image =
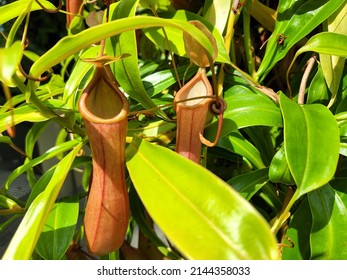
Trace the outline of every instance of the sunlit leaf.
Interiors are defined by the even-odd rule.
[[[161,92],[177,82],[176,77],[174,70],[170,69],[166,70],[158,71],[154,73],[143,78],[143,82],[145,87],[146,92],[151,96],[153,96]],[[178,67],[177,69],[177,73],[181,80],[182,79],[189,80],[193,75],[197,73],[197,67],[189,67],[188,71],[187,72],[187,67],[183,66],[184,67]]]
[[[334,175],[336,170],[339,154],[339,132],[336,120],[328,109],[324,106],[320,104],[316,104],[300,105],[291,100],[282,93],[280,96],[280,104],[282,112],[284,124],[284,148],[289,168],[298,188],[298,194],[299,196],[325,185]]]
[[[225,48],[224,41],[222,37],[217,28],[213,25],[207,20],[193,13],[183,10],[179,10],[174,13],[164,13],[160,14],[161,17],[173,20],[178,20],[183,22],[187,22],[191,20],[197,20],[201,22],[209,29],[216,40],[217,45],[218,49],[218,55],[216,61],[221,62],[228,63],[230,60]],[[147,29],[143,32],[154,42],[163,49],[172,51],[181,57],[186,55],[184,44],[182,30],[175,28],[169,27],[165,27],[165,30],[168,37],[169,38],[170,48],[168,48],[164,35],[161,29]],[[208,53],[213,54],[213,51]],[[173,40],[170,38],[176,38]]]
[[[317,65],[317,72],[312,80],[308,90],[307,103],[309,104],[314,103],[318,103],[322,104],[327,105],[330,97],[329,95],[329,91],[327,87],[321,65]]]
[[[136,139],[128,149],[127,160],[127,166],[136,190],[150,215],[163,231],[169,239],[182,253],[186,258],[193,259],[278,259],[276,242],[270,231],[267,223],[254,208],[226,183],[202,167],[170,150],[147,142]]]
[[[312,216],[312,224],[310,240],[311,250],[311,259],[344,260],[347,258],[347,246],[346,242],[347,238],[347,233],[345,229],[347,225],[347,206],[335,192],[330,185],[325,185],[325,186],[308,194],[308,198]]]
[[[22,165],[13,170],[11,174],[7,177],[7,179],[4,184],[3,188],[8,189],[10,184],[19,176],[25,172],[29,169],[47,160],[57,156],[63,153],[77,145],[80,141],[79,139],[75,139],[61,144],[61,145],[53,147],[41,155],[33,159],[28,161]]]
[[[54,204],[49,214],[38,241],[35,250],[42,258],[50,260],[57,260],[61,259],[68,248],[70,244],[75,231],[75,229],[78,217],[79,207],[79,200],[77,195],[70,197],[65,199]]]
[[[37,196],[27,211],[21,223],[15,233],[3,257],[4,260],[25,260],[30,259],[49,213],[55,201],[64,182],[73,161],[82,146],[82,143],[76,145],[72,151],[59,162],[52,178],[44,191]]]
[[[190,34],[195,39],[204,46],[209,53],[213,54],[213,48],[207,37],[198,29],[187,22],[181,20],[169,19],[171,20],[148,16],[135,16],[137,17],[124,18],[101,24],[90,28],[75,35],[67,36],[62,39],[48,51],[44,54],[32,65],[30,74],[34,77],[39,77],[43,72],[57,64],[63,60],[83,49],[88,47],[95,43],[99,42],[103,39],[131,30],[145,28],[168,26],[182,30]]]
[[[229,15],[231,8],[231,0],[208,0],[210,1],[205,1],[204,10],[204,18],[206,19],[213,25],[217,28],[220,34],[223,34]]]
[[[279,108],[271,99],[262,95],[256,94],[247,88],[246,87],[237,85],[229,89],[225,94],[226,95],[225,100],[227,104],[227,107],[223,117],[223,130],[221,134],[221,137],[229,134],[237,128],[241,128],[253,126],[282,126],[282,120]],[[212,137],[213,138],[216,133],[218,125],[218,120],[216,119],[205,128],[206,138]]]
[[[116,36],[110,38],[107,42],[107,51],[111,54],[117,57],[125,53],[129,54],[130,56],[124,59],[115,62],[111,67],[114,67],[113,71],[116,73],[116,78],[119,83],[125,92],[145,106],[147,109],[156,107],[155,105],[146,91],[141,79],[138,64],[137,40],[136,39],[135,30],[129,30],[131,31],[123,32]],[[131,0],[129,1],[123,1],[116,4],[115,9],[112,10],[110,16],[112,20],[135,17],[136,10],[139,0]],[[159,109],[155,112],[165,118],[165,114]]]
[[[6,130],[9,124],[16,124],[14,125],[21,123],[25,121],[34,122],[41,122],[47,120],[48,118],[44,116],[32,105],[25,105],[14,109],[13,111],[9,111],[4,113],[0,113],[0,133]]]
[[[288,185],[293,185],[295,184],[292,176],[290,172],[285,154],[285,151],[283,145],[277,152],[273,158],[270,165],[269,173],[269,177],[270,181],[276,183],[280,183]]]
[[[63,99],[69,106],[71,108],[77,109],[79,95],[78,93],[82,91],[86,86],[91,77],[87,76],[93,67],[92,63],[87,63],[82,60],[85,58],[96,57],[100,52],[100,46],[94,46],[89,48],[80,56],[73,69],[68,80],[65,85]]]
[[[297,43],[339,8],[345,1],[343,0],[337,0],[333,1],[325,0],[281,0],[279,1],[277,18],[275,28],[271,36],[266,45],[266,52],[257,73],[258,80],[263,80],[279,60],[280,60],[286,55],[293,45]],[[279,36],[283,36],[284,40],[282,44],[278,43]],[[330,47],[329,43],[326,48]]]
[[[27,8],[30,1],[24,0],[20,0],[22,1],[15,1],[11,3],[9,3],[1,7],[0,8],[0,15],[1,13],[0,21],[0,25],[7,22],[8,21],[17,17]],[[40,0],[40,3],[46,7],[48,9],[55,9],[55,6],[49,1],[44,0]],[[34,0],[31,9],[32,11],[41,10],[43,9],[38,5],[39,4],[35,1]]]
[[[250,200],[254,194],[258,192],[268,181],[268,173],[269,169],[268,168],[265,168],[237,176],[228,181],[228,185],[229,184],[242,195],[245,199]]]
[[[338,91],[343,72],[344,67],[345,63],[345,57],[336,56],[332,55],[328,55],[320,54],[320,64],[322,68],[327,85],[329,89],[332,94],[332,98],[331,103],[333,103]],[[343,4],[334,14],[327,19],[326,24],[326,31],[331,32],[347,35],[347,3]]]
[[[300,203],[294,214],[291,218],[287,229],[284,233],[283,243],[287,246],[283,246],[282,259],[285,260],[306,260],[310,259],[311,252],[310,251],[310,238],[312,222],[311,209],[307,197],[305,197]],[[288,241],[291,240],[292,244]]]
[[[232,131],[229,135],[224,137],[220,139],[218,143],[218,147],[221,147],[230,151],[234,153],[238,154],[242,156],[248,160],[257,168],[264,168],[265,166],[261,157],[259,150],[246,139],[242,136],[242,134],[237,131],[233,132]]]
[[[275,27],[277,14],[275,10],[265,5],[258,0],[253,0],[252,3],[251,10],[251,14],[263,27],[272,32],[273,31]]]
[[[12,76],[16,70],[17,69],[22,57],[23,53],[22,47],[20,41],[16,41],[11,47],[7,48],[0,48],[0,81],[4,82],[6,84],[12,84],[11,79]]]

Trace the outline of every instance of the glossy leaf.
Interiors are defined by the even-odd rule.
[[[44,121],[48,119],[48,117],[43,116],[34,106],[30,105],[25,105],[14,109],[13,111],[9,111],[4,113],[0,113],[0,133],[1,133],[7,129],[8,125],[12,124],[12,123],[16,125],[25,121],[34,122],[40,122]]]
[[[142,233],[144,233],[156,246],[161,253],[165,256],[171,259],[179,259],[180,257],[168,246],[157,236],[153,228],[153,222],[150,226],[148,219],[145,214],[146,213],[143,205],[139,197],[134,188],[131,188],[129,192],[130,207],[132,215]]]
[[[158,27],[162,27],[166,26],[179,29],[190,34],[192,37],[205,47],[208,53],[212,54],[213,50],[212,46],[207,37],[198,29],[187,22],[180,20],[166,19],[148,16],[135,16],[137,17],[124,18],[105,23],[92,27],[77,34],[64,37],[54,46],[37,60],[34,63],[31,68],[30,74],[34,77],[39,77],[43,72],[59,63],[70,56],[85,48],[106,38],[120,34],[120,33],[132,30],[144,28]],[[29,87],[35,87],[32,82]]]
[[[221,147],[230,151],[237,154],[242,156],[252,163],[256,168],[264,168],[265,166],[261,157],[261,155],[258,149],[247,140],[243,137],[241,133],[237,131],[235,131],[224,137],[220,139],[218,143],[218,147]]]
[[[340,34],[328,32],[323,32],[317,34],[308,40],[306,44],[297,51],[295,58],[301,54],[305,52],[312,51],[317,52],[321,54],[333,54],[337,56],[346,57],[347,55],[347,51],[346,47],[347,41],[347,35]]]
[[[145,87],[146,92],[151,96],[153,96],[167,89],[171,86],[177,82],[176,77],[173,70],[169,69],[170,70],[166,70],[158,71],[154,73],[143,78],[143,82]],[[177,73],[181,80],[182,79],[189,80],[193,75],[197,73],[197,67],[189,67],[188,71],[187,72],[187,67],[183,66],[185,67],[178,67],[177,69]]]
[[[277,152],[273,158],[270,165],[269,173],[269,177],[270,181],[276,183],[280,183],[288,185],[294,185],[295,183],[289,169],[285,153],[284,147],[282,146]]]
[[[246,87],[237,85],[229,89],[225,94],[226,95],[225,100],[227,103],[227,107],[223,117],[223,130],[220,137],[222,137],[234,131],[237,126],[238,129],[251,126],[282,126],[282,120],[279,108],[271,99],[262,95],[256,94],[247,88]],[[218,120],[215,120],[207,126],[205,132],[207,140],[211,136],[216,134],[218,124]]]
[[[336,98],[342,76],[345,62],[345,57],[341,57],[332,55],[328,55],[320,54],[320,64],[322,68],[327,85],[329,89],[332,94],[332,99],[331,103],[333,103],[335,98]],[[331,16],[327,19],[326,24],[326,31],[331,32],[347,35],[347,3],[345,3]]]
[[[81,55],[76,63],[64,88],[64,92],[63,99],[68,105],[71,108],[77,109],[78,99],[79,97],[78,92],[82,90],[87,86],[88,82],[91,78],[88,74],[93,67],[93,65],[82,60],[84,59],[96,57],[100,52],[100,46],[94,46],[89,48]]]
[[[294,247],[291,247],[291,245],[287,238],[283,238],[282,242],[288,246],[283,246],[282,257],[283,260],[306,260],[310,259],[311,252],[310,251],[310,238],[312,222],[311,209],[307,197],[305,197],[300,203],[294,214],[291,218],[287,230],[283,234],[289,238],[293,243]]]
[[[263,27],[272,32],[273,31],[275,27],[277,14],[275,10],[265,5],[258,0],[253,0],[252,3],[251,10],[251,14]]]
[[[5,144],[9,144],[9,145],[13,144],[12,139],[8,136],[0,136],[0,143]]]
[[[22,1],[15,1],[12,3],[7,4],[1,7],[0,8],[0,12],[1,16],[0,21],[0,25],[9,21],[10,20],[15,18],[19,16],[28,6],[30,2],[30,1],[24,0],[20,0]],[[48,9],[55,9],[55,6],[49,1],[44,0],[40,0],[40,3],[46,7]],[[31,11],[42,10],[42,8],[38,5],[36,1],[31,1],[32,3]]]
[[[346,246],[347,234],[346,230],[347,222],[347,206],[329,185],[325,185],[325,186],[308,194],[308,198],[312,216],[312,224],[310,240],[311,250],[311,259],[345,260],[347,257],[347,244]]]
[[[4,189],[8,189],[10,184],[19,176],[25,172],[29,169],[47,160],[57,156],[76,146],[80,141],[81,140],[76,139],[75,140],[71,140],[62,144],[58,146],[55,146],[50,149],[41,155],[27,162],[21,166],[17,167],[7,178],[5,182],[3,187]]]
[[[3,195],[0,195],[0,209],[4,209],[2,208],[9,209],[21,209],[21,207],[13,200]]]
[[[298,188],[298,197],[320,187],[327,183],[334,175],[337,165],[339,154],[339,133],[337,123],[330,111],[324,106],[320,104],[299,105],[287,97],[283,93],[280,96],[280,102],[284,123],[284,148],[289,168]]]
[[[257,170],[248,173],[237,176],[228,181],[228,185],[229,184],[237,191],[241,194],[241,196],[248,200],[250,200],[254,194],[256,194],[268,181],[268,173],[269,169],[268,168],[265,168]]]
[[[116,57],[126,53],[130,55],[129,57],[119,60],[114,63],[114,73],[116,73],[116,78],[119,83],[125,92],[144,105],[147,109],[156,107],[155,105],[147,93],[141,79],[138,64],[139,64],[138,60],[137,43],[135,34],[135,30],[129,30],[131,31],[124,32],[114,37],[111,37],[107,45],[107,53]],[[131,0],[129,1],[124,1],[117,3],[114,10],[112,11],[110,16],[112,20],[135,17],[136,10],[139,0]],[[165,118],[165,114],[161,111],[157,109],[157,114],[158,114]]]
[[[220,34],[223,34],[229,15],[231,8],[231,0],[208,0],[210,1],[205,1],[204,10],[204,18],[206,19],[213,25],[217,28]]]
[[[277,62],[283,58],[291,48],[295,44],[303,38],[332,14],[346,1],[342,0],[337,0],[333,1],[325,0],[280,0],[275,28],[271,36],[266,45],[266,52],[257,73],[258,80],[263,80]],[[283,44],[278,44],[279,35],[285,36]]]
[[[73,237],[78,217],[79,207],[79,203],[78,196],[75,195],[54,204],[48,216],[46,223],[43,228],[42,232],[38,241],[35,249],[38,254],[43,258],[49,260],[58,260],[62,258],[69,246]]]
[[[39,138],[45,129],[46,129],[49,122],[42,122],[38,123],[34,123],[27,133],[25,139],[25,152],[27,157],[24,161],[24,165],[26,163],[32,159],[34,154],[34,149],[37,144],[37,142]],[[26,170],[29,184],[32,188],[36,182],[36,176],[34,171],[33,168],[30,168]]]
[[[45,190],[37,196],[27,211],[22,221],[12,239],[3,257],[4,260],[25,260],[30,259],[49,213],[55,201],[64,182],[73,161],[83,144],[81,143],[76,145],[74,149],[59,162],[51,179]]]
[[[161,14],[162,17],[173,20],[178,20],[183,22],[187,22],[193,20],[197,20],[201,22],[209,29],[216,40],[218,51],[218,55],[216,59],[217,62],[222,62],[226,63],[230,62],[230,60],[224,44],[224,40],[216,27],[207,20],[193,13],[183,10],[177,10],[174,14],[170,13],[165,13]],[[182,31],[176,28],[169,27],[165,27],[165,30],[170,42],[170,49],[175,53],[180,56],[185,56],[186,54],[184,44]],[[162,49],[169,50],[162,30],[156,29],[147,29],[143,31],[147,37],[151,39],[154,43],[162,48]],[[171,38],[176,38],[173,40],[169,39]],[[210,54],[214,54],[211,51]]]
[[[11,79],[12,76],[17,69],[18,66],[21,60],[23,53],[22,47],[20,41],[16,41],[13,45],[8,48],[0,48],[0,61],[1,59],[0,68],[0,81],[1,81],[6,84],[12,84]]]
[[[165,148],[148,143],[137,138],[128,149],[127,158],[127,166],[136,190],[150,215],[171,241],[182,253],[187,259],[277,259],[278,255],[275,239],[272,235],[266,222],[252,206],[224,182],[202,167],[179,155]],[[179,222],[176,217],[180,217]]]
[[[326,84],[323,73],[321,65],[317,65],[317,71],[309,87],[308,92],[307,101],[305,101],[309,104],[316,103],[327,105],[329,101],[330,96],[329,95],[329,91]]]

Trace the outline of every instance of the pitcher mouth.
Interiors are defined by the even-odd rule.
[[[110,79],[104,67],[96,67],[94,75],[92,79],[84,91],[79,102],[79,109],[83,117],[87,120],[93,123],[111,124],[116,123],[125,118],[127,118],[129,107],[127,99],[124,95],[115,85]]]

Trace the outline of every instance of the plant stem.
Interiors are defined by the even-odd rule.
[[[289,218],[290,214],[290,210],[293,205],[298,198],[298,191],[296,190],[292,196],[287,204],[285,205],[283,210],[278,217],[274,222],[271,228],[271,231],[276,235],[277,233],[288,218]]]
[[[243,22],[244,42],[246,59],[247,61],[248,71],[253,78],[254,80],[256,75],[253,56],[251,39],[250,28],[250,20],[251,14],[250,10],[251,10],[252,1],[248,0],[242,10],[243,16]]]
[[[316,56],[315,54],[307,61],[307,65],[302,78],[301,81],[298,96],[298,104],[302,105],[303,103],[304,105],[305,94],[307,82],[309,75],[311,72],[316,61]]]
[[[227,25],[226,35],[224,36],[224,40],[225,46],[227,53],[230,53],[231,46],[234,33],[235,13],[230,11],[228,20]],[[223,92],[223,86],[225,75],[224,68],[225,64],[223,63],[220,68],[220,71],[218,76],[217,87],[217,95],[222,98]],[[233,46],[233,51],[231,56],[231,60],[235,63],[236,59],[235,61],[234,47]]]

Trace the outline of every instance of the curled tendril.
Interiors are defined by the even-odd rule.
[[[21,62],[18,66],[19,69],[22,75],[29,80],[34,81],[41,82],[45,81],[49,79],[53,72],[52,68],[51,67],[48,71],[48,74],[46,76],[37,78],[35,77],[33,77],[26,73],[21,64]]]
[[[202,134],[200,134],[200,141],[205,145],[209,147],[214,147],[218,143],[222,129],[223,121],[223,114],[227,107],[227,104],[224,99],[220,98],[216,98],[214,102],[211,103],[210,107],[210,111],[212,114],[219,115],[218,126],[216,136],[214,142],[211,142],[205,138],[204,138]]]
[[[30,76],[28,73],[26,73],[21,64],[20,62],[18,66],[18,67],[22,75],[27,79],[33,81],[42,82],[48,80],[53,73],[53,72],[52,68],[48,69],[48,74],[46,76],[37,78],[35,77]],[[30,42],[28,38],[25,38],[25,42],[23,48],[26,49],[29,45]]]
[[[218,115],[223,114],[227,107],[227,104],[225,100],[221,98],[216,98],[215,101],[211,102],[210,107],[210,112],[215,115]]]
[[[61,10],[62,6],[62,0],[59,0],[59,1],[58,5],[56,9],[47,9],[39,0],[35,0],[36,3],[45,11],[49,13],[57,13]]]

